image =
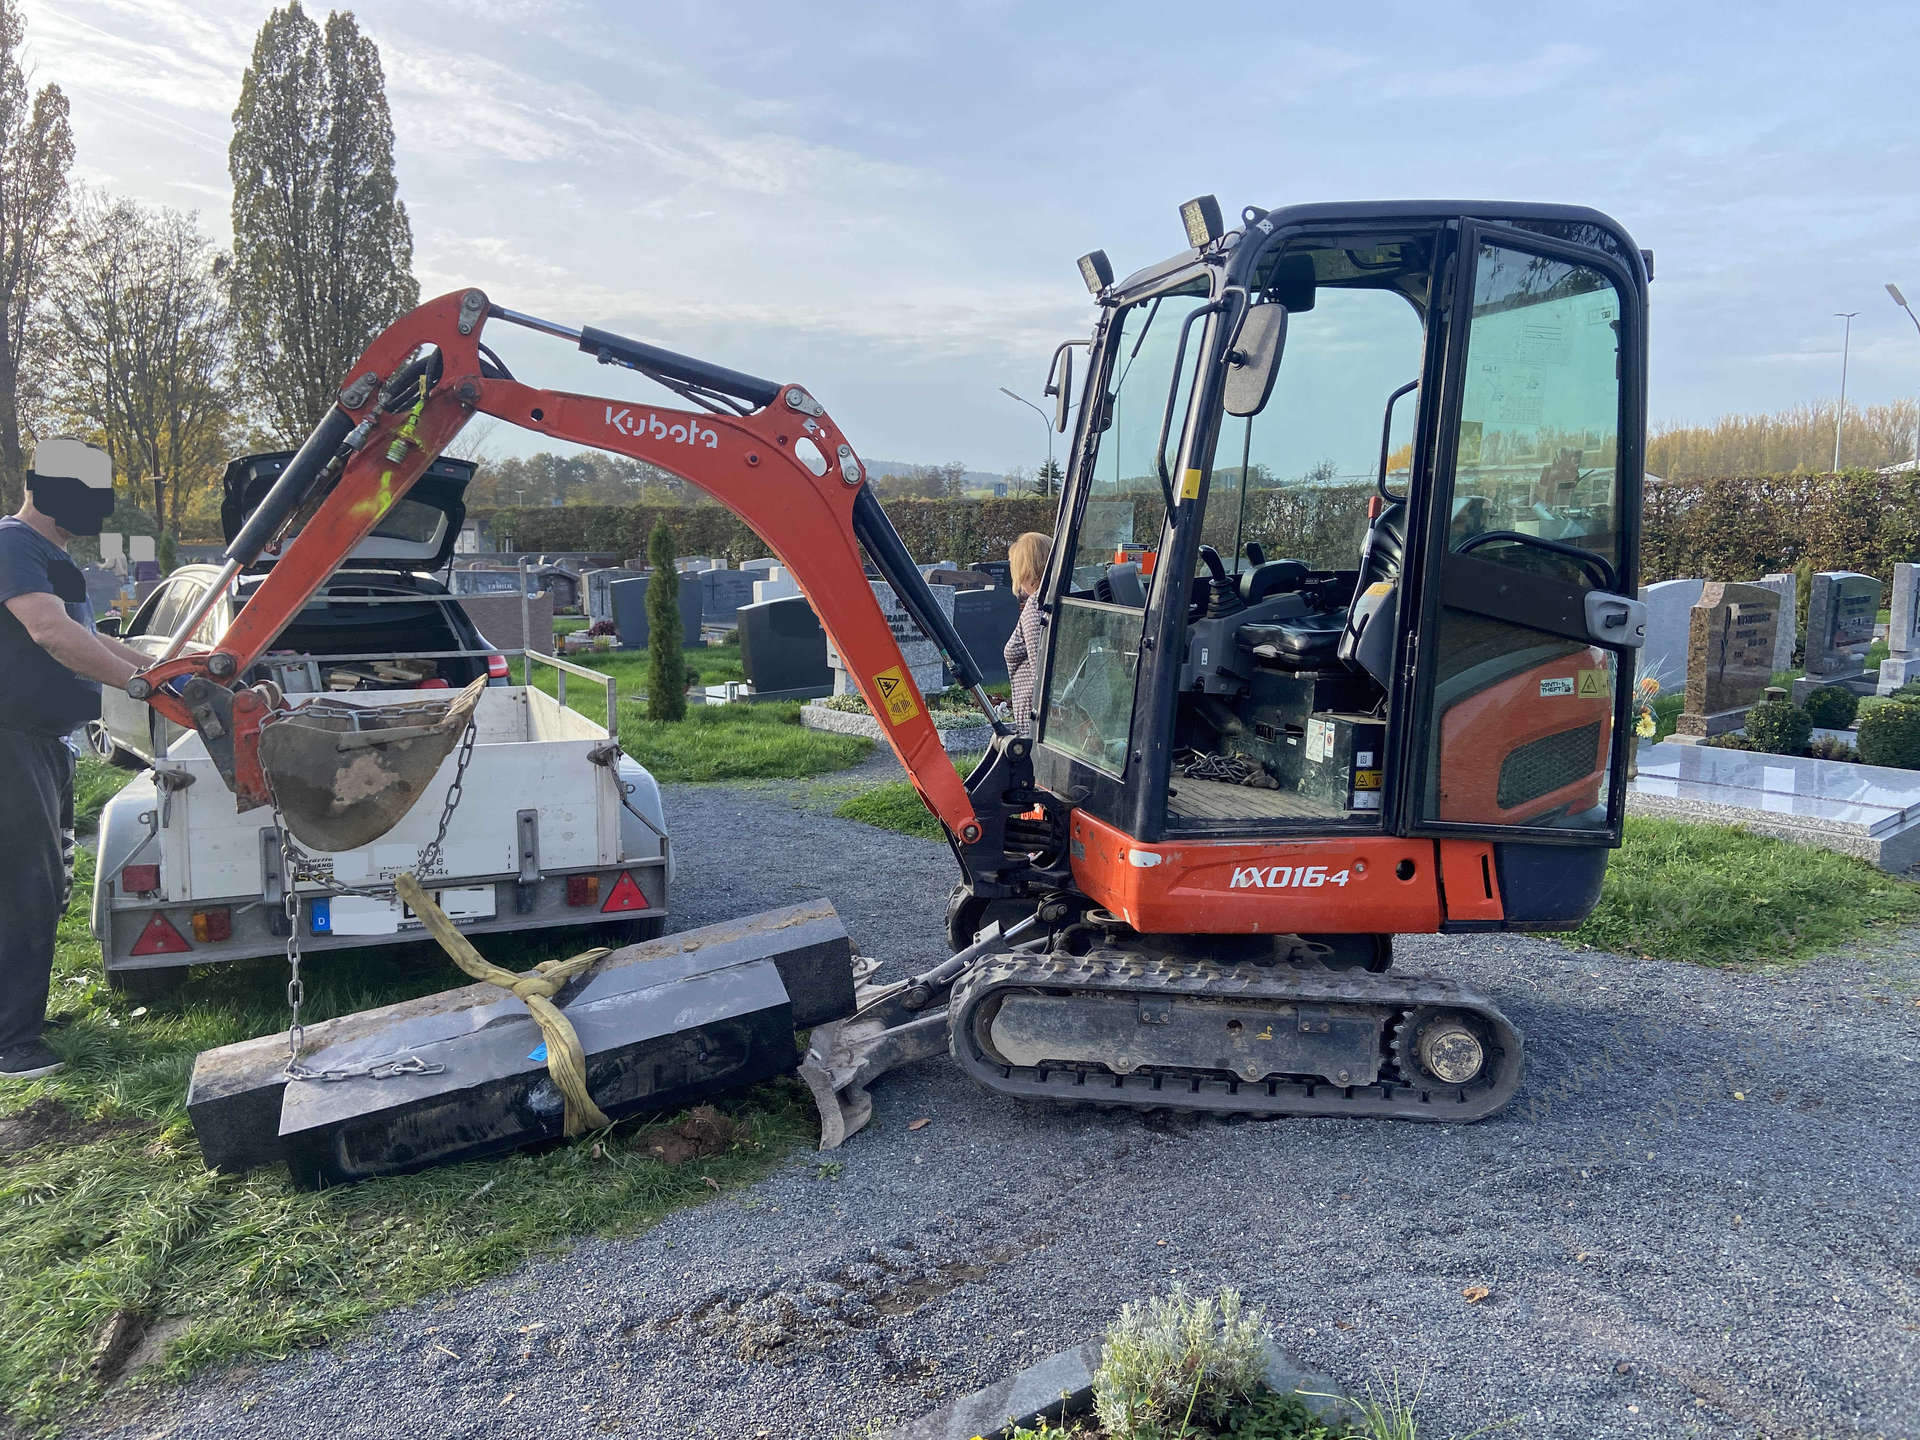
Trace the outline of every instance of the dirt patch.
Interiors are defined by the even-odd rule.
[[[16,1114],[0,1117],[0,1158],[12,1157],[40,1147],[55,1144],[71,1146],[87,1144],[140,1127],[136,1121],[114,1120],[90,1122],[79,1119],[67,1106],[49,1097],[43,1097]]]
[[[131,1375],[162,1359],[167,1345],[185,1331],[190,1322],[182,1316],[153,1319],[135,1310],[124,1308],[114,1312],[100,1331],[89,1367],[99,1382],[110,1383],[124,1375]]]
[[[733,1145],[738,1133],[736,1122],[713,1107],[697,1106],[652,1142],[647,1152],[669,1166],[677,1166],[690,1160],[725,1153]]]

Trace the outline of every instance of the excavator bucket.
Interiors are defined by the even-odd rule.
[[[261,728],[258,757],[288,829],[304,846],[327,853],[355,849],[389,832],[425,793],[444,760],[461,741],[488,680],[484,676],[449,697],[390,705],[362,706],[331,698],[311,700],[286,712]]]

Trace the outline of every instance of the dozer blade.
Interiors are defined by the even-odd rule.
[[[408,813],[426,791],[445,758],[460,742],[488,681],[483,676],[449,698],[379,706],[356,706],[337,699],[316,699],[289,710],[262,728],[258,757],[288,828],[306,847],[325,852],[350,851],[387,833]]]

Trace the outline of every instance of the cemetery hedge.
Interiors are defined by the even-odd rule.
[[[1920,558],[1920,471],[1883,476],[1873,471],[1849,471],[1836,475],[1715,478],[1649,484],[1644,499],[1643,580],[1694,575],[1738,581],[1808,563],[1815,570],[1856,570],[1887,579],[1894,563]],[[767,547],[743,523],[718,504],[578,506],[476,512],[496,535],[508,534],[519,550],[595,550],[640,555],[655,522],[665,520],[680,554],[724,556],[735,562],[765,554]],[[1056,501],[1037,497],[1001,499],[889,500],[885,507],[912,554],[921,560],[999,558],[1018,533],[1054,529]],[[1313,537],[1330,532],[1350,536],[1357,547],[1369,487],[1340,486],[1256,491],[1252,500],[1272,512],[1248,529]],[[1157,535],[1160,509],[1158,495],[1134,496],[1133,535]]]

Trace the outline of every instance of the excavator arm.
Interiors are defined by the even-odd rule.
[[[128,687],[174,722],[200,731],[244,808],[272,802],[273,787],[260,759],[261,732],[289,711],[277,693],[235,683],[475,414],[485,413],[531,431],[643,460],[697,486],[746,521],[795,577],[928,809],[943,822],[975,887],[992,894],[1011,865],[1006,821],[1034,801],[1027,745],[996,719],[972,660],[868,486],[858,456],[825,409],[801,386],[767,381],[591,328],[575,330],[494,306],[477,288],[439,296],[398,320],[366,347],[334,404],[228,548],[221,579],[177,629],[163,658]],[[604,362],[638,370],[702,407],[691,411],[536,388],[514,380],[481,342],[489,318],[572,340]],[[864,572],[862,549],[981,705],[997,733],[993,752],[966,784],[958,777],[905,662],[896,636]],[[188,655],[179,652],[229,580],[274,545],[282,546],[277,562],[210,652]]]

